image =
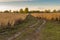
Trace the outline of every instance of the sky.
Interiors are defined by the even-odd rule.
[[[48,9],[52,10],[57,9],[55,10],[60,10],[60,0],[0,0],[0,11],[9,10],[18,10],[22,8],[24,9],[24,8],[28,7],[30,11],[31,10],[46,10],[44,9],[50,10]]]

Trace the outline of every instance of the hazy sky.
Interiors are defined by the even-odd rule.
[[[60,0],[0,0],[0,10],[11,10],[9,9],[14,10],[20,10],[18,9],[27,7],[31,10],[36,10],[34,9],[38,10],[51,9],[55,9],[59,10],[60,8]]]

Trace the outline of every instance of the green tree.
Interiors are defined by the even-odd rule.
[[[20,13],[23,13],[24,12],[23,9],[20,9]]]
[[[52,11],[48,10],[45,10],[45,13],[50,13]]]
[[[53,12],[54,13],[58,12],[54,9]]]
[[[27,13],[29,12],[28,7],[27,9],[26,7],[24,12]]]

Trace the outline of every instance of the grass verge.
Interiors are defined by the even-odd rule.
[[[55,21],[51,22],[53,21],[46,21],[48,22],[44,25],[44,29],[43,27],[42,30],[40,34],[41,34],[41,40],[60,40],[60,23]]]

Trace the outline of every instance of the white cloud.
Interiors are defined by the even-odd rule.
[[[0,2],[5,2],[16,1],[33,1],[31,0],[0,0]]]

